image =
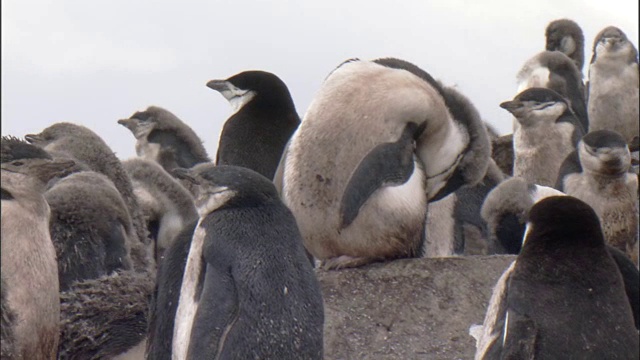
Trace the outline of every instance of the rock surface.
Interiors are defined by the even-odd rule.
[[[482,323],[493,287],[504,270],[517,257],[509,255],[406,259],[374,264],[360,268],[331,271],[316,270],[322,288],[325,306],[324,358],[328,360],[335,359],[473,359],[475,351],[475,341],[468,333],[470,325]]]

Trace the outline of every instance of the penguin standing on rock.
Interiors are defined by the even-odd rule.
[[[633,322],[631,307],[625,296],[622,276],[606,247],[597,215],[586,203],[569,196],[553,196],[542,200],[531,208],[524,245],[516,260],[505,271],[495,286],[477,344],[476,359],[518,359],[563,358],[570,354],[572,358],[589,359],[635,359],[640,351],[638,334]]]
[[[212,80],[206,83],[208,87],[221,93],[232,105],[234,112],[225,123],[220,137],[216,159],[216,165],[230,165],[246,167],[255,171],[268,178],[273,179],[285,147],[290,138],[300,123],[300,118],[296,111],[292,97],[285,83],[274,74],[262,71],[244,71],[225,80]]]
[[[563,53],[573,60],[577,68],[581,73],[584,66],[584,36],[582,30],[578,24],[572,20],[568,19],[557,19],[548,24],[545,33],[546,42],[545,47],[547,51],[559,51]]]
[[[174,170],[175,175],[196,183],[199,188],[196,204],[200,218],[195,228],[184,268],[175,270],[185,273],[180,284],[161,277],[157,280],[159,297],[166,298],[166,294],[180,294],[173,327],[157,323],[158,311],[163,311],[167,304],[158,304],[150,322],[164,329],[165,335],[152,331],[149,354],[156,353],[155,348],[164,346],[153,341],[172,339],[171,353],[160,358],[236,358],[321,359],[323,344],[323,304],[320,288],[310,263],[306,257],[295,219],[279,198],[277,191],[269,179],[247,168],[209,164],[198,166],[191,170],[183,169]],[[184,252],[169,252],[161,267],[160,274],[169,274],[162,269],[165,265],[176,264],[175,257],[184,258]],[[172,337],[165,334],[173,329]],[[164,322],[172,320],[164,317]]]
[[[328,269],[357,266],[386,259],[421,256],[425,230],[427,202],[439,200],[465,184],[474,184],[481,180],[487,170],[490,146],[486,129],[474,106],[454,89],[443,86],[417,66],[399,59],[384,58],[371,61],[351,60],[343,63],[328,76],[312,102],[299,128],[292,137],[280,169],[283,199],[295,215],[308,251]]]

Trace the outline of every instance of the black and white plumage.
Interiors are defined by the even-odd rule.
[[[625,140],[619,133],[608,130],[598,130],[585,135],[580,142],[578,149],[567,157],[563,163],[556,184],[556,188],[587,203],[594,209],[600,220],[607,243],[626,253],[638,265],[637,245],[638,241],[638,176],[630,171],[631,163],[631,157],[629,149]]]
[[[545,186],[553,186],[564,158],[576,148],[578,142],[585,132],[566,99],[552,89],[535,87],[527,89],[520,93],[512,100],[501,103],[500,106],[513,114],[519,125],[514,131],[513,136],[514,159],[513,176],[523,178],[532,183]]]
[[[196,202],[200,218],[194,230],[187,227],[172,245],[160,267],[155,308],[152,318],[148,353],[156,359],[182,358],[290,358],[321,359],[323,343],[323,306],[321,292],[311,265],[306,257],[295,219],[279,198],[276,190],[270,180],[247,168],[204,164],[191,169],[175,169],[174,174],[199,184],[199,192]],[[168,340],[172,343],[170,352],[166,352]],[[175,316],[167,317],[166,312],[175,311]],[[179,292],[177,307],[174,302]],[[186,235],[193,231],[192,239]]]
[[[578,70],[582,72],[584,65],[584,46],[585,42],[583,33],[581,28],[575,21],[568,19],[558,19],[549,23],[545,31],[545,49],[548,51],[559,51],[563,53],[573,60]]]
[[[625,295],[622,277],[606,247],[596,214],[586,203],[569,196],[554,196],[542,200],[532,207],[529,216],[525,242],[517,259],[503,274],[495,286],[477,345],[476,359],[500,359],[563,358],[570,354],[573,358],[605,359],[635,359],[638,353],[639,340],[630,305]]]
[[[225,80],[212,80],[206,83],[208,87],[221,93],[233,107],[234,112],[226,121],[220,136],[216,158],[216,165],[230,165],[246,167],[255,171],[268,178],[273,179],[285,147],[291,136],[295,131],[300,123],[300,118],[296,111],[292,97],[285,83],[278,77],[271,73],[263,71],[244,71]]]
[[[638,51],[621,30],[615,27],[611,26],[604,29],[596,36],[593,46],[593,54],[589,70],[588,97],[588,113],[590,121],[590,130],[610,130],[619,132],[628,143],[639,134],[640,128],[640,109],[639,88],[640,80],[638,62]]]
[[[476,184],[485,174],[491,149],[486,130],[475,108],[466,98],[451,88],[444,87],[418,67],[403,60],[387,58],[370,61],[353,60],[343,63],[328,76],[312,102],[300,126],[291,139],[280,170],[283,200],[295,214],[308,251],[328,268],[356,266],[383,259],[420,256],[423,242],[427,202],[442,198],[465,184]]]

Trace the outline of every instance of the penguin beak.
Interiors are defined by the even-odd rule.
[[[521,101],[517,100],[514,100],[510,101],[506,101],[501,103],[500,106],[501,108],[505,109],[510,112],[512,112],[519,108],[520,108],[524,105],[523,104]]]
[[[131,130],[133,127],[134,123],[135,123],[133,119],[121,119],[117,121],[117,123],[126,127],[126,128]]]
[[[199,182],[192,175],[190,170],[189,169],[181,168],[176,168],[172,170],[172,174],[177,178],[186,180],[196,185],[199,185]]]
[[[219,92],[222,92],[226,90],[229,90],[228,82],[225,80],[211,80],[207,82],[206,86],[210,88]]]
[[[45,183],[46,183],[53,178],[58,176],[62,177],[68,174],[67,171],[75,166],[75,162],[71,160],[59,160],[55,161],[49,162],[39,165],[38,170],[38,177]]]
[[[24,136],[25,140],[30,143],[36,145],[39,143],[41,143],[44,141],[42,137],[40,135],[36,134],[28,134]]]

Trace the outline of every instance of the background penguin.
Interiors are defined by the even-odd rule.
[[[4,291],[6,291],[3,307],[12,311],[16,317],[8,332],[13,338],[13,351],[16,359],[55,359],[59,337],[58,325],[60,316],[59,289],[55,251],[48,231],[50,210],[43,196],[45,185],[50,179],[61,174],[74,164],[70,162],[58,162],[48,158],[29,157],[15,160],[16,152],[23,156],[31,147],[36,154],[42,151],[11,137],[3,137],[1,145],[1,175],[0,180],[2,192],[1,211],[1,269]]]
[[[572,20],[568,19],[558,19],[549,23],[545,31],[545,36],[546,40],[545,49],[548,51],[559,51],[563,53],[573,60],[577,68],[581,73],[584,66],[584,36],[582,30],[578,24]]]
[[[114,184],[122,196],[131,217],[135,231],[135,236],[130,246],[133,265],[136,270],[155,272],[155,266],[153,258],[151,242],[147,235],[146,227],[129,178],[119,160],[104,141],[96,134],[88,128],[75,124],[62,122],[54,124],[45,129],[39,134],[26,134],[25,139],[31,143],[51,152],[62,152],[85,164],[92,170],[106,175]]]
[[[630,153],[626,143],[622,136],[616,132],[607,130],[598,130],[585,135],[581,140],[577,151],[569,155],[563,163],[556,184],[556,188],[587,203],[594,209],[600,220],[607,243],[624,252],[638,265],[638,257],[636,245],[638,241],[638,176],[630,171]]]
[[[516,92],[520,93],[529,88],[536,87],[548,88],[555,91],[568,100],[568,102],[583,128],[585,132],[589,132],[589,124],[585,94],[586,94],[585,88],[582,79],[582,75],[580,71],[572,60],[564,54],[558,51],[543,51],[530,59],[525,63],[517,75],[518,88]],[[514,130],[518,127],[518,123],[514,123]]]
[[[199,163],[211,162],[201,140],[191,128],[172,113],[162,108],[155,106],[150,106],[144,111],[135,113],[127,119],[118,120],[118,123],[124,126],[131,131],[136,139],[136,152],[138,156],[148,160],[157,162],[168,172],[177,167],[190,168]]]
[[[593,55],[589,69],[588,102],[588,113],[590,121],[590,130],[611,130],[619,132],[628,143],[639,134],[640,128],[639,120],[640,114],[638,52],[634,45],[628,40],[624,32],[615,27],[611,26],[604,29],[596,36],[593,46]]]
[[[584,130],[565,99],[553,90],[545,88],[529,88],[520,93],[511,101],[504,102],[499,105],[514,115],[520,126],[515,129],[513,136],[514,158],[513,176],[521,177],[530,182],[545,186],[554,186],[558,171],[565,157],[576,148],[578,141],[584,134]]]
[[[282,197],[295,215],[308,251],[323,262],[327,269],[362,265],[376,260],[419,256],[423,245],[427,202],[441,199],[464,184],[475,184],[484,176],[491,151],[486,130],[476,110],[470,102],[455,90],[443,87],[425,72],[414,65],[399,59],[386,58],[372,61],[355,60],[343,63],[329,75],[313,100],[299,128],[292,138],[282,165]]]
[[[173,173],[197,183],[200,190],[196,202],[200,219],[195,229],[184,268],[177,269],[185,273],[181,283],[158,277],[158,299],[180,291],[172,337],[172,353],[162,358],[202,358],[205,354],[219,358],[292,358],[321,359],[323,343],[323,306],[320,288],[312,268],[306,257],[295,219],[279,198],[276,189],[268,179],[246,168],[245,167],[201,165],[190,171],[178,169]],[[150,336],[150,355],[160,345],[155,340],[166,341],[171,327],[157,322],[160,317],[166,322],[171,320],[158,314],[168,304],[157,304],[152,324],[161,326],[164,332]],[[161,264],[160,274],[166,274],[165,266],[180,264],[186,253],[168,251],[166,260]],[[173,246],[185,246],[182,234]]]
[[[530,211],[526,240],[521,252],[516,260],[503,274],[494,289],[483,325],[483,332],[477,342],[476,359],[516,358],[521,359],[544,358],[561,358],[569,354],[574,357],[600,359],[609,358],[636,359],[639,349],[639,340],[629,304],[625,297],[621,276],[614,261],[606,248],[597,216],[587,204],[575,198],[567,196],[554,196],[539,201]]]
[[[232,105],[234,112],[226,121],[220,136],[216,158],[216,165],[232,165],[245,167],[253,170],[268,178],[273,179],[285,146],[300,123],[300,119],[296,111],[294,103],[286,84],[274,74],[262,71],[244,71],[225,80],[212,80],[206,83],[208,87],[221,93]]]
[[[155,241],[155,249],[156,262],[159,262],[164,252],[169,246],[175,237],[179,234],[183,227],[198,218],[193,198],[190,192],[186,189],[157,163],[140,158],[133,158],[123,162],[123,166],[132,180],[134,191],[140,205],[150,233],[151,238]]]

